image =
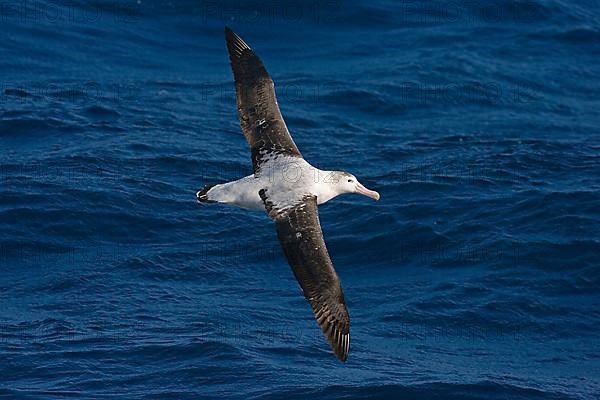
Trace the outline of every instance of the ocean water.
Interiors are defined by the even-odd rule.
[[[597,1],[515,0],[450,2],[365,0],[345,2],[179,1],[1,1],[0,17],[0,398],[13,399],[307,399],[599,399],[600,391],[600,7]],[[251,173],[250,157],[237,120],[234,89],[223,37],[225,24],[237,31],[259,53],[276,82],[279,104],[303,156],[319,168],[348,170],[383,196],[378,204],[358,196],[343,196],[319,208],[324,235],[343,285],[351,318],[352,346],[345,365],[334,358],[279,248],[272,222],[263,213],[196,203],[195,192],[205,184],[231,180]]]

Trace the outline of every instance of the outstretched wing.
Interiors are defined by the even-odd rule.
[[[260,59],[252,50],[247,43],[230,29],[225,27],[225,35],[235,81],[238,113],[242,130],[250,146],[254,171],[259,170],[262,161],[273,157],[273,153],[291,156],[302,157],[298,149],[290,135],[277,103],[273,82]]]
[[[306,196],[302,202],[289,209],[279,213],[269,201],[267,195],[263,189],[260,194],[270,215],[276,223],[278,237],[286,257],[304,293],[306,299],[310,302],[317,321],[336,355],[342,361],[346,361],[348,355],[350,341],[349,332],[350,322],[340,281],[335,271],[327,250],[323,237],[318,215],[316,196]]]

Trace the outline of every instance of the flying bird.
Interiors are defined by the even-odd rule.
[[[377,192],[366,188],[351,173],[338,171],[325,171],[314,167],[304,159],[290,135],[277,103],[273,82],[261,60],[244,40],[230,29],[225,27],[225,38],[235,82],[238,114],[242,131],[250,147],[253,169],[253,174],[228,183],[208,185],[196,193],[198,201],[204,203],[214,202],[235,205],[245,208],[265,210],[275,223],[278,237],[284,253],[312,309],[318,323],[337,357],[343,362],[347,360],[350,343],[350,320],[339,278],[335,271],[324,241],[320,225],[317,206],[345,193],[358,193],[379,201],[380,196]]]

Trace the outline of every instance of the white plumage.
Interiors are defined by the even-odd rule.
[[[302,156],[294,142],[281,115],[276,99],[273,82],[261,61],[248,44],[227,27],[225,33],[236,86],[236,95],[240,125],[250,147],[254,174],[228,183],[206,186],[196,194],[199,203],[217,202],[266,211],[275,223],[279,241],[295,276],[312,308],[316,319],[337,357],[344,362],[348,356],[350,340],[350,320],[339,278],[334,269],[323,238],[316,207],[343,193],[357,193],[379,200],[379,194],[363,186],[353,175],[346,172],[321,170],[310,165]]]
[[[335,171],[324,171],[314,167],[302,158],[282,156],[277,156],[261,164],[260,170],[256,173],[234,181],[213,186],[206,194],[207,199],[211,201],[229,204],[249,209],[257,209],[264,210],[264,204],[259,194],[260,190],[265,190],[269,196],[269,200],[277,210],[284,211],[298,204],[308,195],[317,196],[317,204],[322,204],[342,193],[355,192],[355,183],[358,182],[355,177],[347,173]]]

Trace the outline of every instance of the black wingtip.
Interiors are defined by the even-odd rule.
[[[343,363],[347,361],[349,352],[350,342],[350,337],[349,332],[344,334],[342,333],[340,329],[330,324],[328,325],[322,325],[323,331],[336,357]]]
[[[238,35],[226,25],[225,30],[225,36],[227,48],[234,76],[235,82],[247,85],[255,84],[260,79],[269,77],[268,73],[258,56],[254,53],[250,46]]]
[[[251,50],[250,46],[238,35],[232,30],[229,27],[225,26],[225,35],[227,46],[229,53],[232,58],[237,58],[241,57],[245,50]]]

